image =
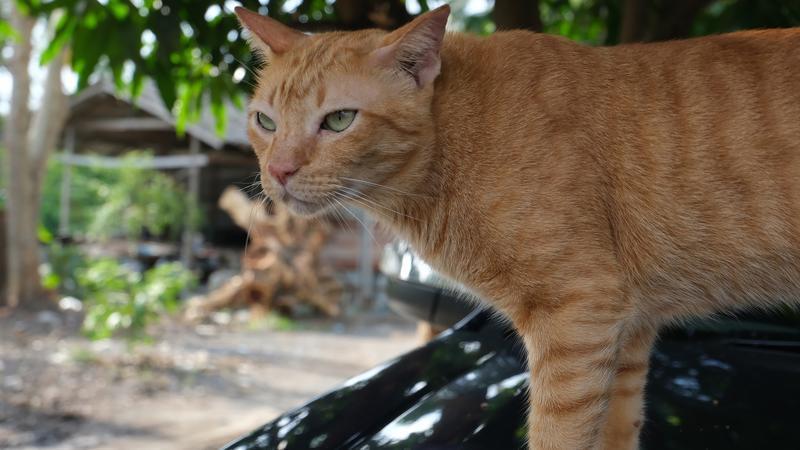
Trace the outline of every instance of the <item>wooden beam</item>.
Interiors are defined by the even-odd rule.
[[[192,268],[194,258],[193,251],[193,246],[196,234],[194,227],[191,221],[196,212],[190,209],[188,221],[183,231],[182,236],[181,261],[185,267]],[[193,166],[188,168],[188,194],[192,201],[192,208],[199,203],[199,188],[200,166]],[[200,152],[201,144],[199,140],[193,136],[189,136],[189,148],[191,157],[204,156],[199,154]]]
[[[109,168],[117,169],[127,167],[144,168],[161,170],[172,169],[179,169],[197,167],[204,167],[208,165],[209,159],[207,155],[200,154],[156,156],[149,158],[144,158],[137,160],[133,160],[125,158],[104,156],[65,154],[58,155],[59,160],[66,165],[71,166],[96,167]]]
[[[171,131],[175,129],[174,125],[159,118],[151,117],[126,117],[122,118],[102,119],[92,119],[74,122],[73,125],[81,131],[92,131],[96,132],[101,131],[109,132],[142,131]]]

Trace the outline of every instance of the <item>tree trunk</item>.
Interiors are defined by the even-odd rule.
[[[542,31],[542,25],[539,8],[539,0],[527,0],[523,1],[515,0],[496,0],[494,6],[492,13],[492,18],[495,24],[497,30],[524,29],[540,32]]]
[[[28,71],[31,55],[31,32],[35,20],[24,16],[12,5],[12,23],[22,38],[14,44],[14,56],[8,65],[14,81],[12,100],[7,129],[8,171],[7,245],[5,255],[8,267],[7,304],[12,307],[20,305],[32,307],[39,307],[44,300],[39,277],[40,251],[38,232],[42,186],[48,158],[58,139],[67,115],[67,98],[63,91],[61,79],[61,71],[66,57],[64,49],[48,64],[41,104],[32,121],[28,105],[31,79]]]
[[[666,2],[669,7],[669,11],[664,14],[658,14],[659,19],[651,40],[658,41],[688,37],[691,31],[692,25],[696,16],[710,4],[713,0],[681,0],[683,1]]]
[[[688,37],[695,19],[698,14],[710,4],[712,0],[677,0],[655,4],[646,0],[625,0],[623,4],[619,39],[619,43],[660,41]]]
[[[643,39],[643,33],[645,22],[645,14],[647,6],[645,0],[625,0],[623,5],[622,14],[622,22],[619,35],[619,43],[625,43],[638,42]]]
[[[7,249],[6,253],[7,273],[6,305],[15,307],[38,293],[38,250],[32,255],[24,253],[25,249],[30,248],[30,237],[36,238],[36,229],[30,229],[23,211],[30,193],[29,173],[27,161],[27,135],[30,119],[28,104],[30,89],[30,79],[28,68],[31,55],[31,34],[34,23],[34,19],[24,16],[18,9],[13,1],[9,12],[11,25],[20,36],[13,45],[13,57],[8,60],[8,67],[13,79],[11,106],[6,126],[7,172],[7,186],[6,237]],[[35,282],[31,280],[32,276],[30,271],[33,267]]]
[[[54,58],[48,65],[43,87],[42,102],[33,119],[28,135],[28,167],[32,186],[30,199],[36,210],[32,216],[38,220],[41,203],[41,192],[49,156],[57,145],[68,114],[68,99],[63,89],[61,74],[66,58],[66,46]]]

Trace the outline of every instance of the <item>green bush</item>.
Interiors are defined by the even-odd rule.
[[[78,272],[86,267],[87,261],[85,257],[82,253],[76,246],[66,245],[56,242],[49,242],[42,240],[47,244],[47,262],[43,265],[42,282],[43,286],[48,289],[57,291],[61,294],[79,298],[83,298],[84,292],[77,276]]]
[[[160,171],[138,167],[137,164],[151,157],[148,152],[132,152],[124,157],[125,163],[123,168],[73,167],[70,186],[70,232],[94,238],[105,238],[119,236],[138,238],[145,233],[156,237],[175,238],[185,226],[199,226],[202,217],[196,203],[172,177]],[[60,197],[63,166],[55,157],[50,159],[43,188],[42,203],[42,223],[53,234],[58,229]]]
[[[147,338],[147,326],[166,314],[174,312],[178,309],[181,292],[195,285],[196,277],[179,263],[166,263],[158,265],[142,274],[112,259],[105,258],[91,261],[84,268],[77,270],[77,279],[84,296],[84,307],[86,311],[83,327],[84,332],[90,339],[105,339],[119,333],[130,339],[138,340]]]

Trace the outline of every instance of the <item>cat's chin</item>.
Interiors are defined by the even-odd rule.
[[[282,201],[294,215],[309,217],[318,215],[326,209],[326,206],[318,203],[301,200],[289,194],[284,194]]]

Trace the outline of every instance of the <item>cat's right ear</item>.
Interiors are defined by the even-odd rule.
[[[288,27],[269,17],[261,15],[238,5],[234,10],[238,18],[241,25],[250,32],[251,36],[250,41],[251,48],[262,54],[267,60],[274,54],[281,54],[289,50],[306,37],[303,33]]]
[[[412,76],[418,87],[426,86],[438,76],[441,68],[440,51],[444,37],[447,20],[450,13],[450,7],[446,4],[419,16],[409,23],[387,35],[384,39],[381,47],[371,53],[378,64],[394,67]]]

